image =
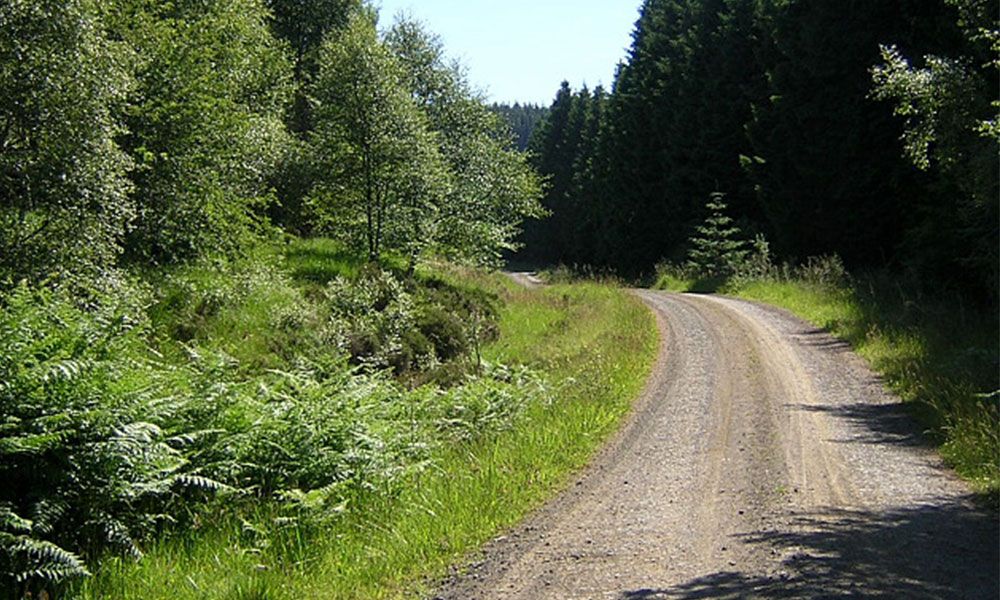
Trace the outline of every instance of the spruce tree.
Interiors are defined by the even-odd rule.
[[[697,234],[689,240],[690,245],[686,267],[698,276],[707,278],[726,277],[733,275],[745,260],[748,253],[746,241],[740,238],[741,232],[739,228],[733,225],[733,219],[726,214],[727,205],[724,201],[725,194],[718,192],[711,194],[705,207],[709,214],[701,225],[696,228]]]

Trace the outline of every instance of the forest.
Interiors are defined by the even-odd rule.
[[[568,481],[629,411],[658,352],[654,317],[624,288],[637,285],[760,283],[777,274],[833,287],[852,317],[832,316],[820,325],[883,354],[887,379],[908,399],[944,393],[930,424],[962,475],[999,491],[996,322],[998,287],[1000,25],[996,0],[645,0],[612,88],[576,89],[563,82],[551,106],[489,103],[427,25],[406,17],[387,18],[368,0],[5,0],[0,3],[0,586],[0,598],[223,598],[394,597],[416,590],[525,515]],[[548,266],[546,290],[526,290],[496,272],[507,261]],[[931,343],[882,317],[937,321],[947,340]],[[848,304],[848,292],[898,290],[898,303]]]
[[[527,254],[542,262],[608,268],[632,274],[651,270],[659,262],[683,264],[698,226],[711,214],[705,204],[717,193],[746,240],[762,235],[776,259],[797,263],[809,257],[836,254],[852,269],[884,267],[981,298],[982,303],[996,300],[998,285],[998,200],[998,48],[998,4],[987,0],[807,2],[788,0],[646,0],[626,57],[619,65],[612,90],[560,87],[547,117],[531,141],[532,161],[548,182],[543,203],[553,217],[531,224],[526,232]]]
[[[522,104],[516,101],[514,104],[494,103],[491,107],[494,111],[504,117],[514,133],[517,148],[522,151],[526,151],[536,128],[546,115],[548,108],[533,104]]]

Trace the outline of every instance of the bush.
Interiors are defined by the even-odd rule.
[[[146,298],[123,287],[118,298],[101,297],[82,308],[60,293],[19,286],[0,299],[0,481],[0,584],[15,597],[54,592],[68,580],[87,575],[87,567],[109,552],[139,557],[143,542],[176,526],[183,529],[219,510],[265,521],[260,530],[334,518],[362,502],[365,495],[392,496],[411,474],[428,466],[438,446],[471,440],[507,428],[529,403],[545,398],[546,389],[531,373],[488,366],[475,378],[467,369],[451,374],[451,389],[426,386],[410,391],[369,362],[359,371],[334,351],[292,361],[293,367],[247,373],[236,360],[219,351],[186,344],[186,356],[170,364],[146,347],[153,329],[139,308]],[[375,273],[356,285],[337,281],[328,291],[332,310],[350,331],[401,339],[415,321],[411,295],[391,275]],[[238,277],[231,288],[208,286],[201,298],[224,298],[241,284]],[[481,300],[455,291],[454,302],[465,297],[472,312]],[[230,310],[230,300],[214,300],[217,312]],[[222,506],[213,500],[220,491],[231,501]],[[441,330],[444,338],[458,335],[453,331]],[[436,316],[452,324],[446,311]]]
[[[795,270],[795,278],[810,284],[821,287],[831,289],[843,288],[850,285],[850,278],[840,257],[836,255],[827,255],[816,257],[809,257],[806,262]]]
[[[330,311],[330,319],[326,329],[328,341],[351,358],[353,363],[375,370],[394,367],[397,372],[402,370],[402,357],[406,354],[403,345],[404,334],[415,326],[415,319],[413,299],[400,282],[389,273],[373,267],[361,274],[357,280],[348,280],[339,276],[327,286],[324,296]]]
[[[733,279],[737,286],[742,281],[762,280],[774,277],[776,273],[775,266],[773,262],[769,243],[763,234],[757,234],[751,244],[751,248],[743,259],[736,267]]]
[[[279,499],[296,509],[309,508],[316,514],[326,516],[338,512],[349,497],[360,490],[388,490],[409,464],[419,462],[427,450],[413,439],[413,427],[391,414],[406,403],[402,390],[381,374],[362,375],[354,372],[342,362],[321,363],[302,361],[294,371],[272,371],[267,377],[249,381],[234,380],[218,385],[204,424],[214,435],[205,438],[195,464],[203,474],[261,499]]]
[[[478,360],[473,355],[481,345],[497,338],[498,299],[481,290],[454,286],[434,277],[403,283],[390,273],[370,266],[353,281],[339,276],[327,286],[323,296],[331,316],[325,329],[327,340],[351,358],[351,362],[369,370],[390,369],[416,384],[433,381],[448,385],[459,382],[464,374],[478,367]],[[464,363],[465,367],[455,368],[454,363]]]

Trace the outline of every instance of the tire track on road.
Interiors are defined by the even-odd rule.
[[[1000,573],[996,516],[975,508],[966,486],[946,470],[890,395],[860,359],[835,340],[783,311],[733,299],[636,291],[656,314],[661,333],[661,352],[649,382],[627,423],[572,486],[518,527],[488,546],[482,559],[444,584],[437,599],[494,599],[813,598],[820,597],[997,598]]]

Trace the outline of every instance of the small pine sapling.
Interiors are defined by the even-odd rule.
[[[725,195],[719,191],[711,194],[706,206],[708,216],[703,223],[696,228],[696,233],[689,241],[690,246],[687,261],[685,265],[688,270],[700,277],[713,278],[731,276],[737,272],[746,259],[749,251],[745,240],[741,239],[741,230],[733,224],[732,218],[725,214],[727,206],[724,201]]]

